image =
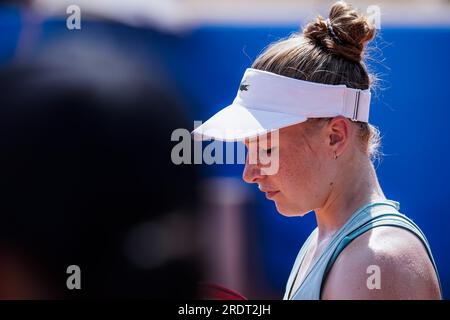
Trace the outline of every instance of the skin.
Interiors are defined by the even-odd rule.
[[[278,211],[285,216],[302,216],[314,210],[318,227],[317,237],[311,242],[294,286],[294,292],[301,283],[312,263],[324,250],[332,237],[356,210],[368,202],[386,199],[380,186],[372,163],[366,154],[362,151],[356,135],[356,126],[348,119],[342,116],[337,116],[313,130],[304,123],[291,126],[279,130],[279,139],[272,144],[271,135],[244,141],[248,149],[264,154],[265,150],[270,150],[271,154],[278,152],[279,166],[278,171],[271,175],[265,174],[265,170],[269,165],[265,162],[250,162],[248,156],[242,178],[248,183],[255,183],[275,204]],[[408,231],[393,227],[379,227],[369,231],[357,238],[345,248],[336,261],[322,287],[322,299],[440,299],[439,285],[431,262],[425,248],[418,238]],[[381,280],[381,289],[370,290],[366,284],[368,277],[367,268],[371,265],[380,266]]]

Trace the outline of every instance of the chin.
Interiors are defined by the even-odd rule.
[[[302,217],[308,214],[311,210],[303,212],[301,209],[285,206],[278,202],[275,202],[275,205],[278,212],[282,215],[288,217]]]

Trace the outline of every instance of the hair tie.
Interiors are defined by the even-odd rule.
[[[331,19],[327,18],[326,21],[327,28],[329,33],[335,42],[341,45],[342,45],[342,41],[337,36],[334,31],[330,20]]]

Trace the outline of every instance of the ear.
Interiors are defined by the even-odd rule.
[[[338,116],[331,119],[327,127],[327,134],[329,138],[329,145],[334,155],[334,151],[337,156],[341,155],[345,148],[347,147],[352,128],[351,127],[350,120],[342,116]]]

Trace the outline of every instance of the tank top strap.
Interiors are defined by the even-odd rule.
[[[324,274],[322,283],[324,282],[331,268],[341,252],[355,239],[366,232],[376,227],[385,226],[398,227],[409,231],[415,235],[422,242],[433,265],[439,284],[441,294],[442,296],[442,289],[438,271],[429,243],[423,232],[421,230],[411,219],[398,212],[387,213],[382,210],[375,210],[382,214],[377,215],[347,235],[339,242],[327,264]]]
[[[399,202],[391,200],[383,200],[370,202],[359,208],[335,234],[319,257],[314,261],[299,285],[295,290],[293,288],[294,282],[315,232],[318,232],[317,228],[313,231],[308,239],[301,248],[291,272],[286,288],[284,299],[314,300],[321,298],[322,285],[328,273],[339,255],[351,241],[370,229],[380,226],[393,226],[403,228],[415,234],[423,243],[432,262],[439,281],[439,276],[437,270],[427,239],[418,226],[410,219],[399,212],[400,208]]]
[[[369,221],[375,216],[388,211],[397,211],[400,207],[399,202],[391,200],[384,200],[382,201],[378,201],[370,202],[357,209],[353,215],[348,220],[336,233],[333,237],[325,250],[313,263],[312,267],[308,270],[302,283],[298,289],[293,292],[294,283],[310,244],[315,234],[318,230],[317,228],[312,232],[301,248],[293,266],[292,270],[287,282],[284,298],[282,299],[291,299],[295,297],[304,283],[311,283],[310,277],[315,279],[321,275],[320,269],[323,272],[330,256],[335,247],[339,244],[343,237],[352,232],[353,230]]]
[[[310,235],[309,235],[307,239],[302,246],[295,260],[292,270],[298,270],[300,267],[303,261],[310,243],[314,237],[315,233],[319,231],[316,227]],[[291,272],[288,279],[285,290],[285,293],[283,299],[286,300],[290,298],[291,292],[293,288],[293,283],[295,279],[296,275],[294,272]]]

